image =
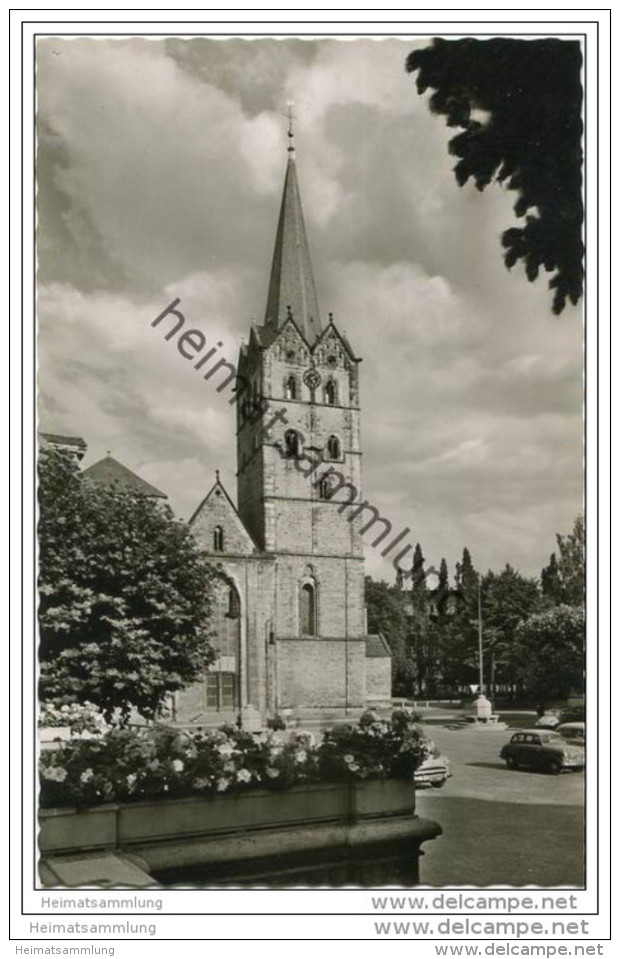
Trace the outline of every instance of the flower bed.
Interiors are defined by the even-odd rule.
[[[66,728],[74,735],[98,735],[103,734],[108,727],[100,708],[90,702],[56,705],[47,702],[41,707],[38,724],[41,729]]]
[[[415,723],[415,715],[399,709],[387,720],[380,720],[372,713],[364,714],[357,725],[340,725],[325,733],[321,742],[315,745],[311,734],[296,732],[291,734],[269,731],[253,734],[228,725],[214,731],[197,730],[189,732],[162,726],[140,729],[112,727],[95,739],[74,739],[59,744],[55,751],[43,753],[40,759],[41,807],[90,807],[105,803],[132,803],[152,799],[202,797],[241,793],[251,790],[285,790],[297,785],[399,779],[411,783],[415,770],[428,754],[427,742]]]

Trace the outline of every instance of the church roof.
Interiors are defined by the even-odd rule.
[[[311,346],[320,334],[322,329],[300,197],[293,149],[289,147],[289,154],[274,250],[265,320],[265,326],[270,332],[279,330],[290,315]]]
[[[140,493],[147,496],[166,499],[167,495],[159,490],[109,455],[103,458],[83,471],[82,476],[91,481],[102,485],[124,487],[133,492]]]

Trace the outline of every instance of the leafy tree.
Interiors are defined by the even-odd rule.
[[[540,595],[537,580],[522,576],[508,564],[499,574],[490,571],[483,577],[481,589],[483,632],[483,647],[485,659],[485,673],[488,677],[492,688],[499,682],[512,686],[518,682],[520,675],[518,667],[522,655],[516,638],[519,625],[540,608]]]
[[[381,633],[389,645],[393,659],[393,669],[394,691],[396,695],[408,696],[413,693],[416,670],[411,648],[410,625],[407,615],[404,595],[398,588],[394,588],[382,581],[375,581],[368,575],[365,581],[365,598],[367,609],[369,634]]]
[[[440,595],[443,595],[447,593],[449,589],[449,577],[447,563],[445,558],[442,558],[440,564],[438,579],[438,584],[437,588]]]
[[[414,552],[410,590],[410,596],[413,615],[419,622],[422,627],[428,622],[428,590],[426,582],[425,563],[420,544],[416,544]]]
[[[429,592],[426,580],[425,561],[420,544],[415,545],[410,592],[411,605],[410,628],[410,641],[412,655],[415,659],[416,669],[417,691],[420,695],[432,693],[434,690],[437,654],[436,643],[436,632],[430,619]]]
[[[554,605],[560,604],[562,597],[562,584],[556,554],[552,553],[550,557],[549,565],[542,570],[541,575],[541,587],[543,596]]]
[[[517,217],[525,217],[525,226],[508,229],[502,235],[505,265],[509,268],[522,259],[528,280],[535,281],[541,268],[553,273],[548,286],[554,290],[553,313],[560,314],[568,300],[576,305],[583,292],[583,266],[581,177],[582,93],[580,81],[581,54],[579,42],[556,39],[525,40],[502,38],[483,40],[469,38],[456,40],[435,39],[430,47],[411,52],[405,65],[409,72],[418,71],[416,83],[420,95],[430,87],[435,91],[430,98],[430,111],[446,116],[448,126],[463,130],[449,141],[449,152],[459,158],[454,170],[459,186],[472,179],[480,192],[494,180],[519,193],[514,208]]]
[[[478,682],[477,635],[478,597],[478,574],[474,567],[470,551],[466,546],[463,551],[461,562],[456,564],[455,582],[456,594],[456,607],[453,615],[447,615],[447,605],[443,609],[444,615],[437,620],[439,656],[439,670],[444,687],[455,689]],[[447,566],[443,560],[440,569],[440,581],[447,582]]]
[[[583,516],[578,516],[574,523],[572,532],[566,535],[556,534],[559,557],[552,553],[549,565],[542,571],[541,578],[544,593],[552,602],[578,606],[583,606],[585,595],[585,525]]]
[[[584,688],[584,647],[585,625],[583,608],[562,604],[533,615],[517,626],[516,635],[520,647],[519,668],[521,679],[531,693],[542,700],[557,698],[566,699],[571,691],[582,692]]]
[[[458,614],[442,623],[437,625],[439,657],[438,672],[441,678],[441,684],[445,691],[457,691],[460,687],[478,683],[477,641],[469,623],[465,623]]]
[[[446,560],[442,557],[439,568],[437,584],[433,595],[435,611],[434,620],[439,627],[453,614],[452,604],[456,604],[456,598],[453,591],[450,586],[448,569]]]
[[[484,672],[485,682],[494,691],[496,683],[514,685],[518,679],[516,665],[519,656],[515,636],[517,625],[540,606],[540,596],[536,580],[523,577],[508,564],[499,574],[489,571],[482,578],[475,569],[469,549],[465,546],[461,561],[457,564],[455,577],[458,599],[455,615],[438,618],[440,661],[439,669],[447,686],[455,687],[477,683],[479,679],[479,613],[478,594],[480,585],[483,637]],[[443,575],[447,578],[447,567]]]
[[[126,718],[133,707],[146,717],[154,716],[170,693],[196,680],[215,657],[209,642],[208,623],[213,572],[205,562],[187,525],[174,519],[170,510],[150,498],[120,489],[102,487],[85,481],[68,453],[53,449],[41,453],[39,495],[40,699],[57,703],[93,701],[110,717],[117,709]]]
[[[462,594],[463,601],[470,603],[477,598],[478,580],[478,574],[475,570],[469,549],[464,547],[461,563],[457,563],[456,570],[456,584],[457,588]]]

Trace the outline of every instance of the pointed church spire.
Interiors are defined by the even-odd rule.
[[[314,342],[322,330],[300,197],[296,169],[292,112],[289,108],[288,149],[288,160],[272,265],[265,321],[266,326],[277,329],[283,325],[290,310],[295,322],[310,344]]]

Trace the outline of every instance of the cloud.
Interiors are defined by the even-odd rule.
[[[228,401],[230,394],[216,392],[221,379],[206,381],[178,351],[175,339],[165,341],[166,326],[151,327],[152,322],[177,298],[186,320],[185,329],[194,328],[204,332],[208,348],[222,342],[218,355],[236,365],[239,341],[222,320],[234,300],[234,285],[225,273],[189,277],[187,282],[162,291],[161,301],[132,300],[107,294],[88,294],[60,284],[40,287],[38,301],[39,327],[39,404],[42,430],[86,436],[89,446],[89,463],[111,450],[112,455],[168,493],[174,506],[187,516],[210,481],[216,464],[232,480],[234,473],[234,410]],[[180,463],[192,465],[188,474],[179,473]]]
[[[91,462],[107,450],[166,492],[181,515],[188,517],[209,488],[216,466],[234,495],[235,447],[233,410],[150,323],[176,297],[184,314],[233,364],[252,317],[262,321],[286,157],[285,102],[294,98],[299,177],[322,313],[332,312],[363,361],[361,371],[365,495],[396,527],[409,527],[432,563],[445,556],[452,565],[467,544],[480,568],[511,564],[536,574],[554,547],[554,532],[568,530],[582,503],[582,327],[578,309],[553,318],[544,280],[529,285],[521,269],[505,270],[498,236],[514,222],[513,195],[495,186],[482,192],[456,185],[446,145],[451,133],[429,110],[403,66],[413,41],[346,40],[44,39],[38,42],[39,385],[42,428],[85,435]],[[371,573],[391,577],[389,565],[369,551]]]
[[[245,118],[238,102],[214,86],[198,83],[166,56],[163,43],[145,41],[43,41],[38,45],[39,117],[62,145],[64,161],[55,163],[52,181],[64,204],[61,219],[72,244],[58,253],[59,272],[81,242],[85,224],[94,232],[93,252],[101,251],[118,269],[130,290],[145,290],[182,279],[188,273],[219,262],[243,263],[248,244],[264,242],[253,230],[257,211],[266,190],[273,192],[280,174],[276,145],[278,121],[268,114]],[[236,237],[219,227],[234,212],[243,211],[243,228]],[[54,230],[53,211],[41,225],[45,235]],[[49,158],[43,153],[39,161],[44,170]]]

